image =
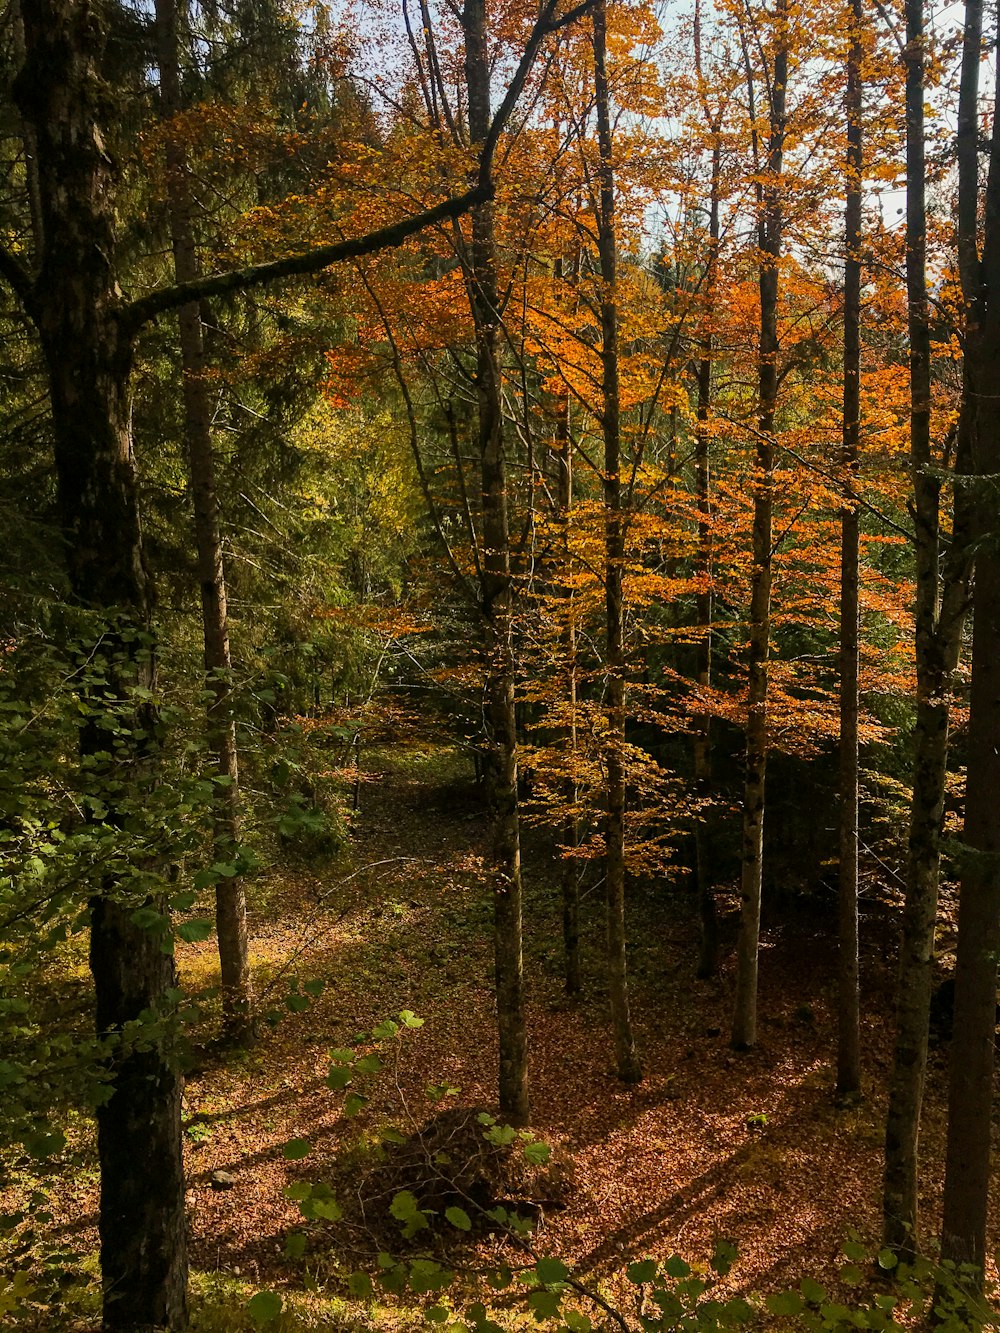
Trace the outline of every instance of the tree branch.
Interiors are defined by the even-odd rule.
[[[34,285],[29,273],[12,251],[0,244],[0,277],[6,280],[23,305],[28,314],[32,314],[34,303]]]
[[[192,302],[237,291],[245,291],[288,277],[313,273],[341,261],[396,247],[420,231],[441,221],[457,217],[492,196],[493,187],[488,178],[461,195],[363,236],[318,247],[281,259],[205,277],[158,290],[129,304],[122,313],[123,326],[133,335],[146,323],[160,315]]]
[[[555,13],[559,0],[546,0],[525,46],[524,51],[508,87],[501,105],[493,119],[483,145],[480,160],[480,185],[486,185],[490,180],[493,156],[500,137],[523,89],[526,79],[544,39],[567,25],[593,8],[596,0],[583,0],[560,17],[556,17]]]

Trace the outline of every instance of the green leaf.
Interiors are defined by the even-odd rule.
[[[311,1144],[305,1139],[298,1138],[290,1141],[286,1142],[283,1148],[283,1154],[286,1159],[292,1161],[300,1160],[307,1156],[311,1150]]]
[[[547,1284],[564,1281],[569,1275],[569,1270],[566,1264],[559,1258],[550,1256],[539,1259],[534,1268],[540,1282]]]
[[[383,1067],[383,1062],[377,1054],[373,1053],[362,1057],[355,1062],[355,1070],[360,1073],[367,1074],[371,1074],[378,1073]]]
[[[846,1285],[861,1285],[865,1279],[864,1274],[860,1268],[854,1264],[846,1264],[840,1268],[838,1275],[838,1279]]]
[[[435,1261],[428,1259],[415,1259],[410,1266],[409,1279],[411,1288],[415,1294],[422,1294],[440,1289],[451,1284],[454,1275]]]
[[[423,1026],[425,1020],[416,1016],[410,1009],[405,1009],[399,1013],[400,1022],[406,1027],[412,1029],[416,1029]]]
[[[672,1278],[679,1280],[689,1277],[692,1271],[690,1266],[681,1256],[674,1254],[669,1257],[664,1264],[664,1271]]]
[[[540,1142],[530,1142],[525,1145],[524,1150],[524,1156],[527,1161],[534,1165],[544,1165],[549,1161],[551,1154],[551,1150],[548,1145]]]
[[[350,1084],[351,1080],[351,1074],[350,1070],[342,1066],[335,1065],[330,1070],[327,1076],[326,1081],[327,1086],[334,1090],[341,1090]]]
[[[196,918],[180,923],[176,928],[176,935],[181,939],[189,943],[201,942],[209,938],[214,928],[214,923],[209,918]]]
[[[884,1248],[878,1253],[877,1260],[879,1266],[885,1270],[891,1270],[897,1266],[898,1260],[897,1256],[890,1248]]]
[[[528,1304],[538,1321],[557,1317],[562,1299],[559,1293],[543,1289],[531,1292],[528,1297]]]
[[[285,1257],[296,1260],[302,1258],[305,1252],[307,1239],[305,1233],[297,1231],[287,1233],[284,1249]]]
[[[196,872],[192,881],[195,890],[200,891],[211,887],[215,884],[217,877],[213,869],[205,868]]]
[[[416,1198],[410,1190],[403,1190],[394,1195],[390,1207],[390,1214],[399,1221],[408,1221],[420,1212]]]
[[[372,1296],[374,1289],[372,1279],[367,1273],[359,1271],[350,1274],[348,1281],[348,1287],[351,1294],[355,1299],[368,1299]]]
[[[424,1312],[426,1319],[433,1323],[443,1323],[447,1322],[450,1316],[450,1312],[446,1307],[438,1305],[431,1307]]]
[[[308,996],[297,993],[289,993],[285,999],[286,1006],[292,1013],[299,1013],[303,1012],[309,1008],[311,1001]]]
[[[730,1271],[738,1255],[737,1247],[731,1241],[724,1239],[719,1239],[716,1243],[710,1265],[711,1269],[720,1277],[726,1277]]]
[[[323,979],[319,978],[313,978],[303,982],[303,990],[313,997],[317,997],[321,995],[325,987],[325,983]]]
[[[512,1273],[510,1269],[507,1265],[500,1265],[496,1270],[486,1273],[486,1281],[494,1290],[504,1290],[510,1286],[512,1279]]]
[[[570,1309],[563,1312],[563,1317],[567,1326],[571,1331],[571,1333],[591,1333],[593,1325],[591,1319],[586,1315],[581,1312]]]
[[[657,1273],[658,1265],[654,1259],[647,1259],[629,1264],[626,1270],[627,1279],[637,1285],[655,1280]]]
[[[804,1298],[807,1302],[819,1306],[826,1298],[827,1294],[824,1288],[813,1279],[809,1277],[804,1277],[800,1284],[800,1289]]]
[[[445,1209],[445,1218],[450,1224],[460,1230],[467,1232],[471,1230],[471,1221],[467,1213],[461,1207],[453,1206]]]
[[[300,1202],[310,1197],[312,1193],[312,1186],[309,1182],[301,1181],[294,1181],[287,1186],[284,1191],[284,1197],[290,1200]]]
[[[787,1291],[765,1296],[765,1305],[769,1312],[777,1316],[793,1316],[801,1313],[804,1307],[804,1302],[800,1293],[793,1291]]]
[[[399,1025],[391,1019],[387,1019],[376,1026],[372,1031],[372,1037],[376,1040],[388,1040],[395,1036],[399,1030]]]
[[[24,1138],[23,1145],[30,1156],[39,1160],[46,1158],[62,1151],[66,1144],[66,1136],[59,1131],[50,1132],[38,1131]]]
[[[263,1325],[273,1321],[280,1315],[282,1308],[282,1298],[272,1291],[262,1291],[255,1294],[247,1303],[247,1310],[252,1320],[259,1325]]]
[[[367,1102],[368,1098],[356,1092],[352,1092],[347,1095],[344,1101],[343,1111],[346,1116],[351,1117],[356,1116]]]

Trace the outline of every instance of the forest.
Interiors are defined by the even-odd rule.
[[[569,1333],[996,1328],[1000,1203],[990,1187],[1000,919],[1000,74],[997,12],[971,0],[459,0],[3,0],[0,25],[0,1326],[25,1333],[309,1333],[319,1329]]]

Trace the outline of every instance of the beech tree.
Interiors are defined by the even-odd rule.
[[[847,135],[845,226],[843,370],[843,463],[847,476],[841,526],[840,671],[840,811],[838,1021],[837,1092],[842,1095],[859,1094],[861,1086],[860,1009],[858,944],[859,654],[860,513],[855,494],[859,472],[861,341],[861,247],[863,168],[861,0],[852,0],[846,76],[845,113]]]
[[[886,1244],[907,1255],[918,1248],[918,1140],[927,1050],[949,736],[951,679],[960,653],[968,592],[970,548],[967,539],[967,507],[961,486],[955,490],[952,536],[946,547],[942,530],[943,486],[932,446],[931,318],[927,281],[927,232],[925,116],[927,50],[923,0],[906,0],[906,41],[902,54],[905,70],[906,180],[906,280],[910,386],[909,435],[913,504],[915,575],[915,642],[917,683],[914,767],[896,1011],[896,1029],[886,1118],[883,1205],[883,1231]],[[963,402],[958,431],[956,471],[968,470],[969,438],[968,402]]]
[[[983,10],[980,0],[966,0],[958,127],[958,256],[965,317],[962,410],[970,440],[972,482],[970,527],[976,562],[965,823],[960,855],[961,877],[955,981],[955,1008],[948,1105],[948,1135],[941,1243],[942,1259],[972,1267],[972,1285],[981,1288],[985,1264],[995,1049],[997,962],[1000,952],[1000,827],[996,797],[1000,786],[1000,558],[997,528],[997,475],[1000,470],[1000,412],[994,390],[1000,365],[1000,142],[998,135],[1000,84],[995,83],[985,188],[980,190],[981,114],[979,91],[983,48]]]
[[[756,1043],[757,981],[763,863],[766,764],[768,751],[767,714],[772,552],[774,433],[779,378],[778,357],[779,262],[783,243],[782,167],[784,152],[788,66],[788,2],[782,0],[776,11],[773,55],[766,77],[767,141],[758,149],[756,127],[753,131],[757,176],[760,323],[758,361],[758,406],[752,547],[753,551],[741,880],[741,919],[737,961],[736,995],[731,1041],[736,1049],[748,1049]],[[752,114],[755,119],[753,80],[747,50],[749,36],[743,37]]]
[[[625,817],[626,783],[624,755],[626,710],[625,609],[622,586],[627,518],[623,506],[616,274],[617,270],[613,152],[607,66],[607,24],[604,0],[599,0],[593,15],[593,44],[599,155],[598,180],[597,235],[602,286],[600,310],[602,379],[601,422],[604,444],[605,563],[605,627],[607,650],[608,735],[604,760],[606,775],[605,861],[607,912],[607,962],[613,1036],[619,1078],[630,1083],[641,1081],[642,1073],[631,1023],[627,975],[625,916]]]

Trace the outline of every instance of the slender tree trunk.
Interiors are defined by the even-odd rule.
[[[625,557],[625,519],[622,502],[615,205],[609,94],[606,66],[606,0],[598,0],[593,12],[593,41],[598,134],[600,199],[597,214],[598,245],[602,283],[601,313],[602,423],[604,440],[605,576],[608,741],[606,751],[605,867],[606,871],[608,984],[618,1077],[632,1084],[643,1078],[631,1023],[626,955],[625,896],[625,836],[626,780],[624,752],[626,708],[623,572]]]
[[[976,1270],[969,1285],[981,1288],[986,1254],[987,1203],[989,1191],[997,989],[997,962],[1000,951],[1000,827],[996,798],[1000,788],[1000,753],[995,739],[1000,735],[1000,554],[997,550],[997,482],[984,483],[982,534],[990,537],[980,548],[976,563],[971,702],[969,728],[966,809],[955,978],[955,1015],[950,1064],[948,1133],[941,1249],[941,1258]],[[1000,413],[991,407],[989,451],[993,456],[988,468],[994,476],[1000,469]],[[994,357],[993,374],[1000,372],[1000,358]]]
[[[218,861],[232,860],[239,842],[239,804],[238,763],[231,693],[231,666],[225,576],[211,430],[211,408],[205,378],[205,348],[199,306],[194,301],[178,310],[183,378],[185,433],[194,519],[203,627],[205,669],[208,690],[207,735],[220,783],[215,798],[215,856]],[[223,1023],[227,1037],[239,1045],[251,1042],[254,1033],[245,890],[239,878],[226,877],[216,887],[216,921],[222,984]],[[168,137],[166,154],[169,212],[176,281],[189,283],[199,276],[185,151],[178,141]],[[161,112],[167,120],[182,110],[178,57],[177,10],[175,0],[155,0],[159,55]]]
[[[862,0],[852,0],[852,29],[848,57],[845,107],[847,126],[843,371],[843,463],[846,473],[846,500],[841,519],[839,828],[839,912],[837,1094],[843,1097],[861,1094],[861,1076],[858,903],[859,705],[859,573],[860,557],[859,516],[855,493],[859,475],[861,322],[862,130],[861,30]]]
[[[574,589],[572,581],[572,560],[570,534],[573,500],[573,459],[569,428],[569,393],[561,393],[557,405],[555,462],[557,473],[557,512],[563,531],[561,552],[565,581],[560,590],[565,616],[562,638],[562,653],[565,666],[569,720],[565,736],[570,772],[565,783],[564,797],[570,810],[563,824],[562,834],[564,845],[575,850],[580,844],[580,823],[577,809],[579,794],[576,776],[577,750],[577,706],[578,676]],[[580,950],[580,864],[575,855],[563,858],[561,874],[565,989],[568,996],[578,995],[581,989]]]
[[[700,635],[697,652],[697,678],[699,687],[706,691],[711,687],[712,671],[714,599],[713,590],[714,562],[712,522],[711,430],[710,423],[712,406],[715,308],[720,231],[721,117],[710,108],[701,55],[701,4],[696,2],[694,35],[697,78],[708,130],[712,138],[712,159],[709,198],[709,245],[704,284],[704,315],[697,374],[697,395],[695,437],[695,479],[698,527],[696,615]],[[709,832],[703,812],[695,824],[695,871],[700,927],[699,953],[696,974],[701,980],[717,974],[719,958],[719,934],[717,906],[710,878],[706,843]],[[705,710],[694,719],[694,780],[700,799],[708,801],[712,777],[712,715]]]
[[[490,787],[494,813],[495,974],[500,1050],[499,1103],[502,1112],[512,1124],[525,1124],[530,1116],[523,986],[522,895],[518,803],[518,770],[509,525],[498,341],[500,322],[492,203],[485,201],[472,209],[471,291],[476,333],[476,386],[483,523],[483,608],[487,630]],[[466,0],[463,16],[469,131],[473,145],[483,145],[490,122],[486,0]]]
[[[925,37],[922,0],[906,0],[906,97],[907,253],[906,264],[910,373],[910,447],[914,494],[916,585],[915,634],[917,681],[915,756],[908,853],[907,882],[902,929],[894,1048],[886,1121],[883,1209],[884,1243],[903,1256],[914,1256],[918,1247],[918,1143],[926,1060],[939,875],[940,843],[947,771],[950,683],[960,650],[968,583],[967,507],[961,489],[956,493],[953,538],[942,570],[940,531],[941,482],[933,467],[930,437],[930,323],[926,279],[925,153],[924,140]],[[957,470],[966,470],[970,437],[966,412],[959,428]]]
[[[772,545],[774,429],[778,382],[778,331],[779,261],[782,244],[781,182],[788,62],[785,0],[778,7],[779,30],[770,85],[769,130],[765,178],[759,195],[760,311],[757,442],[752,546],[753,560],[750,613],[750,636],[744,803],[742,835],[741,918],[737,954],[736,996],[731,1043],[736,1050],[750,1049],[756,1043],[758,955],[760,926],[767,747],[767,709]]]
[[[997,802],[1000,780],[1000,554],[997,529],[998,493],[996,478],[1000,468],[1000,409],[993,391],[1000,369],[1000,146],[997,127],[1000,110],[1000,85],[995,85],[991,150],[985,197],[985,232],[980,262],[978,246],[979,180],[979,71],[983,47],[981,0],[967,0],[959,117],[959,255],[966,309],[965,374],[963,388],[973,454],[976,555],[971,700],[968,740],[966,808],[955,980],[955,1022],[951,1053],[948,1131],[941,1248],[942,1259],[972,1267],[971,1288],[981,1289],[985,1259],[995,1052],[997,961],[1000,954],[1000,819]]]
[[[76,0],[37,0],[24,8],[25,63],[16,83],[16,98],[36,144],[43,252],[34,288],[33,310],[49,372],[58,498],[71,584],[76,599],[112,625],[97,652],[107,672],[106,693],[120,709],[130,683],[152,686],[155,672],[150,583],[144,561],[131,442],[128,384],[132,358],[131,340],[122,332],[114,261],[113,174],[92,111],[103,94],[98,69],[103,47],[99,16]],[[187,1263],[180,1119],[181,1083],[161,1036],[139,1049],[121,1048],[114,1057],[112,1095],[97,1111],[101,1193],[99,1224],[105,1330],[181,1328],[185,1321]],[[95,987],[97,1032],[113,1041],[144,1013],[158,1013],[176,980],[172,958],[163,952],[159,935],[136,924],[125,886],[107,882],[92,899],[90,963]],[[84,734],[83,745],[98,764],[100,752],[115,747],[137,787],[155,780],[156,761],[150,715],[139,712],[113,744],[97,723]]]

